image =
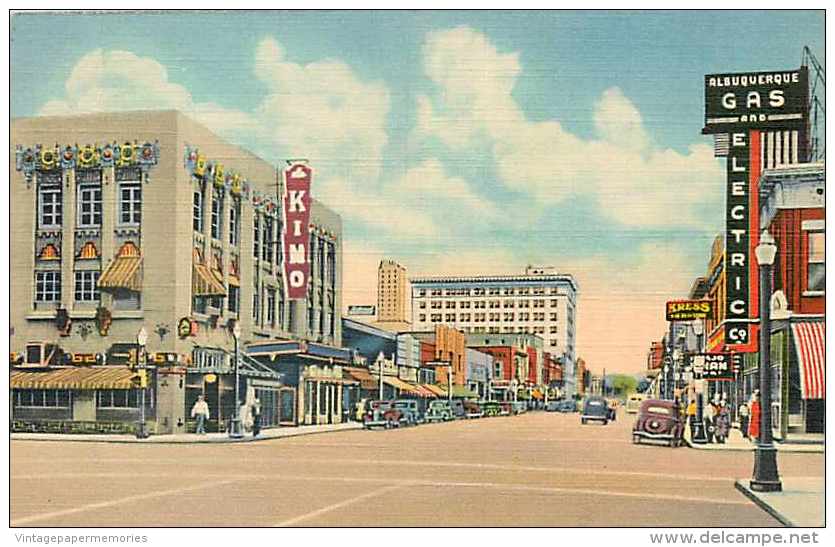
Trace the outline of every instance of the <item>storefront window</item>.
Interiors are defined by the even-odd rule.
[[[14,401],[16,407],[56,408],[69,408],[70,404],[70,390],[14,390]]]
[[[121,390],[98,390],[96,393],[96,404],[97,408],[139,408],[139,390],[133,389],[125,389]]]

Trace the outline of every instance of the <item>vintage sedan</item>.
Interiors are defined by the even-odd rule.
[[[573,413],[577,411],[577,406],[576,402],[572,399],[564,399],[560,400],[556,410],[562,413]]]
[[[485,416],[489,417],[498,416],[501,411],[501,406],[499,402],[493,401],[481,401],[480,404],[483,412]]]
[[[365,411],[363,417],[363,425],[366,429],[370,429],[374,427],[384,427],[387,429],[400,426],[403,419],[403,413],[395,407],[392,401],[374,400],[368,400],[365,404]]]
[[[632,432],[632,442],[637,444],[644,440],[662,441],[672,447],[681,446],[684,427],[684,423],[681,416],[679,406],[672,401],[649,399],[642,402]]]
[[[429,406],[425,415],[425,419],[426,423],[448,421],[453,420],[455,417],[452,407],[448,400],[435,400],[430,402]]]
[[[465,415],[467,419],[471,419],[480,418],[484,416],[484,412],[481,406],[477,402],[473,401],[464,401],[463,406],[465,410]]]
[[[401,411],[401,422],[405,425],[416,425],[422,422],[423,418],[419,410],[417,401],[408,399],[400,399],[393,402],[393,407]]]
[[[610,419],[610,413],[607,401],[604,398],[596,396],[591,396],[585,400],[581,417],[581,423],[585,424],[591,421],[600,421],[604,425],[606,425]]]

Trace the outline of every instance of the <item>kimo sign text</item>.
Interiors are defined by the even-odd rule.
[[[310,214],[311,202],[310,191],[312,175],[312,169],[304,164],[296,163],[287,168],[284,172],[283,214],[284,218],[282,237],[283,241],[283,269],[286,295],[288,299],[306,299],[310,272],[310,258],[309,254],[310,234]]]

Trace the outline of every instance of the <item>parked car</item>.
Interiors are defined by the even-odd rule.
[[[418,402],[414,400],[404,399],[394,400],[393,407],[401,411],[402,415],[402,421],[407,425],[416,425],[424,420],[423,419],[418,406]]]
[[[684,424],[679,407],[675,402],[671,401],[652,399],[647,399],[641,403],[636,421],[633,426],[632,435],[633,443],[639,444],[643,439],[662,441],[673,447],[681,446]]]
[[[467,419],[480,418],[484,416],[484,412],[478,402],[470,401],[464,401],[463,404],[465,411],[465,415]]]
[[[584,403],[581,418],[581,423],[585,424],[591,421],[599,421],[606,425],[610,418],[610,414],[608,404],[604,398],[596,396],[592,396],[587,398]]]
[[[435,400],[430,402],[429,406],[425,415],[425,421],[429,423],[438,421],[438,422],[454,420],[455,418],[454,412],[448,400]]]
[[[575,400],[569,399],[563,399],[558,401],[557,411],[563,413],[573,413],[577,411],[577,405]]]
[[[384,427],[386,428],[399,427],[403,418],[403,414],[399,409],[395,408],[392,401],[372,400],[368,400],[365,404],[365,412],[363,418],[363,424],[365,428],[369,429],[373,427]]]
[[[465,419],[467,416],[463,401],[459,399],[452,399],[450,403],[451,408],[455,419]]]
[[[484,416],[489,417],[498,416],[501,410],[501,406],[499,402],[491,401],[482,401],[479,403],[484,414]]]
[[[545,406],[545,410],[548,412],[557,412],[562,401],[558,400],[551,400],[553,401],[549,401],[547,405]]]
[[[511,415],[513,411],[511,402],[506,402],[506,401],[500,403],[500,408],[499,415],[502,416],[507,416]]]
[[[527,403],[524,401],[516,401],[511,403],[512,414],[517,415],[523,413],[527,411]]]

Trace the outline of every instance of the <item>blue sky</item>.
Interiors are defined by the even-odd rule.
[[[275,162],[288,157],[310,157],[317,172],[314,194],[344,215],[346,244],[346,304],[372,302],[376,261],[383,256],[401,260],[413,274],[512,273],[530,263],[546,263],[575,274],[580,284],[578,350],[594,368],[640,370],[649,341],[663,331],[663,300],[683,296],[695,276],[704,274],[710,247],[723,222],[723,165],[711,155],[711,140],[700,135],[703,116],[703,77],[705,73],[786,69],[799,66],[805,44],[824,62],[824,16],[822,11],[512,12],[492,11],[406,12],[402,11],[210,13],[188,12],[154,15],[17,15],[11,20],[11,116],[145,108],[179,108],[227,138]],[[628,334],[610,335],[626,322],[642,326]]]

